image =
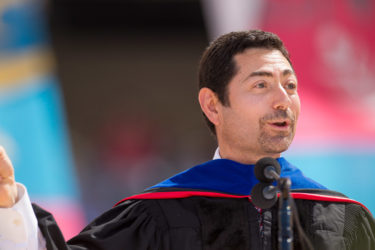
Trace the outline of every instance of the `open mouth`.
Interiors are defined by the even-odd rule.
[[[286,120],[280,120],[278,121],[273,121],[269,122],[269,125],[275,129],[280,130],[288,130],[290,128],[291,122],[292,121]]]
[[[280,127],[284,127],[288,125],[289,124],[285,121],[281,122],[275,122],[271,124],[276,126]]]

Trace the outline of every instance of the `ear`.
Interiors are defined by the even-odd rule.
[[[198,97],[201,108],[203,112],[210,121],[216,126],[219,124],[219,120],[218,105],[220,105],[220,101],[218,99],[217,95],[210,89],[205,87],[200,89]]]

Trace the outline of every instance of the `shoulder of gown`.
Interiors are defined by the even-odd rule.
[[[33,204],[33,208],[38,220],[38,225],[46,241],[47,249],[105,249],[124,249],[124,245],[128,249],[140,250],[147,249],[168,249],[168,226],[160,209],[155,200],[129,200],[107,211],[98,217],[89,224],[76,236],[66,242],[52,214]]]

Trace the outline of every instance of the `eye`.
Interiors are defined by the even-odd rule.
[[[297,84],[294,82],[288,82],[285,86],[286,89],[291,90],[296,90],[297,88]]]
[[[260,82],[256,83],[254,87],[257,88],[261,88],[259,89],[263,88],[266,88],[266,83],[264,82]]]

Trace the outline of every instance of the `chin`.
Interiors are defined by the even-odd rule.
[[[281,138],[268,138],[271,140],[261,140],[260,142],[264,152],[271,154],[280,154],[286,151],[289,147],[292,141],[292,138],[287,138],[283,137]]]
[[[289,146],[285,147],[269,147],[264,149],[264,151],[268,154],[278,154],[278,155],[286,151],[289,147]]]

